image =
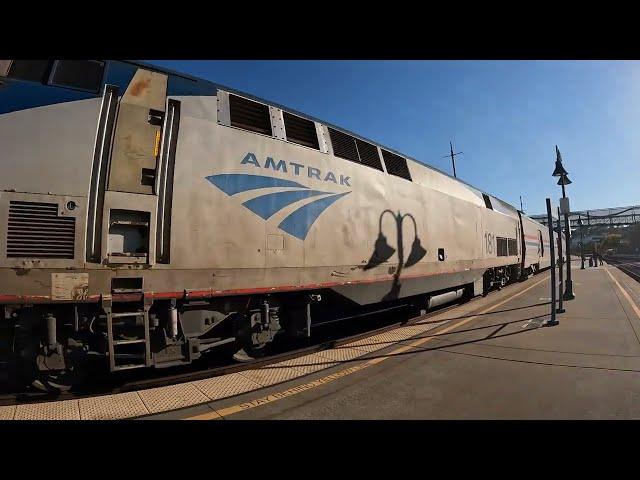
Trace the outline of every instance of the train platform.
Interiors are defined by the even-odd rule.
[[[142,391],[57,402],[0,407],[0,419],[121,419],[125,418],[213,420],[233,419],[640,419],[640,284],[611,264],[580,270],[580,262],[574,260],[572,272],[576,299],[564,303],[566,313],[558,314],[559,326],[544,326],[550,311],[550,286],[549,271],[481,298],[417,321],[413,324],[331,349],[269,366],[203,380]]]

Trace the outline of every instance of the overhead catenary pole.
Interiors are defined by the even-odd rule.
[[[454,153],[452,143],[450,140],[450,154],[443,157],[441,158],[446,158],[450,157],[452,162],[454,178],[457,178],[455,163],[455,156],[464,153],[462,152],[463,151]]]
[[[522,196],[521,195],[519,196],[520,200],[520,211],[524,213],[522,200]]]

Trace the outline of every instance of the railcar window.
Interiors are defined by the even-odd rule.
[[[319,145],[318,138],[314,122],[283,111],[283,117],[285,126],[286,136],[288,141],[309,147],[319,150]]]
[[[361,163],[366,165],[377,169],[383,171],[382,165],[378,151],[376,146],[358,139],[354,139],[356,140],[356,148],[357,148]]]
[[[234,95],[230,94],[229,99],[230,117],[231,125],[242,129],[268,135],[272,135],[272,130],[270,118],[269,107],[266,105]]]
[[[412,179],[408,168],[406,159],[400,156],[388,151],[382,149],[382,155],[384,159],[387,172],[392,175],[394,175],[411,181]]]
[[[106,62],[93,60],[57,60],[49,83],[53,85],[72,88],[94,92],[98,92],[101,86],[105,63]]]
[[[497,256],[507,256],[508,253],[507,240],[506,238],[498,237],[496,237]]]
[[[334,129],[328,127],[334,155],[352,161],[359,163],[358,151],[355,144],[355,138],[349,135]]]
[[[45,81],[49,71],[51,60],[12,60],[7,73],[7,77],[16,79],[40,82]]]
[[[491,200],[488,195],[487,195],[483,193],[483,197],[485,204],[486,208],[494,210],[493,209],[491,201]]]

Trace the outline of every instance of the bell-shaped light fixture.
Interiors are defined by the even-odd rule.
[[[557,183],[557,185],[568,185],[572,183],[571,181],[566,174],[561,176]]]
[[[555,168],[553,173],[552,176],[559,176],[567,175],[568,173],[564,168],[562,164],[562,158],[559,150],[556,144],[556,159]]]
[[[403,267],[408,267],[412,266],[416,264],[425,256],[427,252],[421,245],[419,238],[416,238],[413,243],[410,254],[405,263]]]
[[[561,176],[566,176],[568,173],[564,168],[561,162],[562,161],[556,160],[556,165],[553,173],[552,176],[558,176],[563,177]]]
[[[379,235],[375,243],[374,247],[374,251],[371,257],[368,262],[363,269],[366,270],[373,268],[388,260],[395,252],[395,249],[389,245],[385,236],[380,232]]]

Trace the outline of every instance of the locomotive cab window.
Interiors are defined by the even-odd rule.
[[[101,87],[105,65],[105,61],[89,60],[59,60],[55,61],[47,60],[5,60],[0,63],[0,73],[4,70],[6,77],[37,82],[56,86],[91,92],[98,93]]]
[[[5,77],[29,81],[42,82],[46,81],[50,65],[50,60],[3,60],[0,69],[1,74],[4,70]]]
[[[105,62],[93,60],[57,60],[52,71],[49,83],[52,85],[93,92],[97,93],[100,89],[105,65]]]

